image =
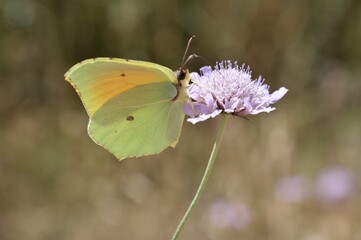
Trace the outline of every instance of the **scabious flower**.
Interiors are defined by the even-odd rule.
[[[280,201],[288,203],[300,203],[307,199],[310,196],[311,192],[311,185],[310,181],[306,178],[302,176],[295,175],[293,176],[287,176],[280,179],[276,182],[275,189],[275,195]]]
[[[334,166],[326,169],[321,172],[317,179],[316,186],[316,193],[318,198],[322,203],[329,204],[334,204],[342,202],[342,201],[350,199],[355,194],[357,190],[356,181],[354,174],[349,170],[340,166]]]
[[[224,200],[219,200],[212,203],[208,210],[208,220],[214,227],[222,229],[231,228],[239,230],[245,229],[249,224],[251,220],[251,214],[250,210],[247,205],[242,202],[236,202]]]
[[[282,87],[278,90],[270,94],[268,85],[264,84],[264,80],[261,76],[254,80],[251,77],[251,71],[249,67],[245,68],[244,63],[240,68],[236,62],[227,61],[223,61],[216,64],[213,70],[209,65],[200,69],[201,74],[195,73],[191,73],[191,83],[187,90],[189,101],[185,104],[184,109],[185,113],[190,117],[187,121],[194,124],[216,116],[222,113],[239,116],[252,115],[262,112],[270,112],[276,109],[269,106],[281,99],[287,93],[288,89]]]

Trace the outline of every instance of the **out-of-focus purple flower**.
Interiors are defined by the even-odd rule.
[[[222,113],[230,114],[240,116],[244,116],[249,114],[253,115],[262,112],[270,112],[276,109],[269,106],[280,99],[287,93],[288,89],[282,87],[278,90],[270,94],[268,85],[264,84],[264,80],[261,76],[254,80],[251,77],[251,71],[249,67],[245,68],[244,63],[240,68],[236,62],[227,61],[223,61],[216,64],[213,70],[209,65],[200,69],[201,74],[195,73],[191,73],[191,83],[187,90],[190,101],[184,105],[184,112],[191,117],[187,121],[194,124],[212,117],[212,118]]]
[[[333,204],[341,202],[348,199],[354,195],[356,191],[356,182],[355,177],[352,172],[347,169],[340,167],[331,167],[321,172],[317,179],[316,186],[316,193],[319,200],[324,203],[329,204]]]
[[[311,185],[309,181],[304,177],[300,176],[289,176],[281,179],[276,183],[275,188],[275,194],[278,199],[284,202],[293,203],[299,203],[303,201],[309,197],[311,192]]]
[[[208,212],[208,219],[211,225],[215,227],[224,229],[229,228],[240,230],[245,229],[249,225],[251,217],[250,212],[248,208],[244,203],[240,202],[234,202],[223,200],[218,200],[210,205]]]

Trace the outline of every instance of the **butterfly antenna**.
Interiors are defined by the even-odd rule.
[[[187,45],[186,49],[184,53],[181,65],[181,67],[185,66],[188,61],[189,61],[189,57],[193,56],[192,55],[187,58],[187,61],[186,58],[187,54],[190,46],[192,42],[195,37],[195,35],[191,36],[191,37],[188,42]]]
[[[183,68],[187,65],[188,65],[189,62],[195,58],[199,58],[206,59],[201,56],[196,54],[192,54],[188,56],[188,57],[183,63],[181,67],[182,68]]]

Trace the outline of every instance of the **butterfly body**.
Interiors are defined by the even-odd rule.
[[[65,74],[65,78],[75,89],[79,95],[89,116],[88,133],[94,141],[112,153],[120,160],[129,157],[137,157],[145,155],[157,154],[169,146],[174,147],[178,142],[184,118],[183,106],[185,102],[185,90],[189,77],[188,71],[184,71],[184,79],[179,79],[178,75],[168,68],[155,63],[115,58],[96,58],[82,61],[74,66]]]

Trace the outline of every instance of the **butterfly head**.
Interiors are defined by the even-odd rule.
[[[176,70],[176,74],[178,82],[179,85],[182,86],[182,81],[185,80],[187,80],[184,82],[188,83],[188,82],[190,78],[188,69],[186,69],[186,67],[191,60],[196,56],[195,54],[189,55],[187,58],[187,54],[190,46],[195,37],[193,34],[189,40],[185,51],[183,57],[181,65],[177,71]],[[186,84],[183,84],[183,86],[186,85]]]
[[[185,68],[180,67],[176,72],[177,79],[179,83],[184,80],[188,80],[189,78],[189,73],[188,69],[183,69]]]

